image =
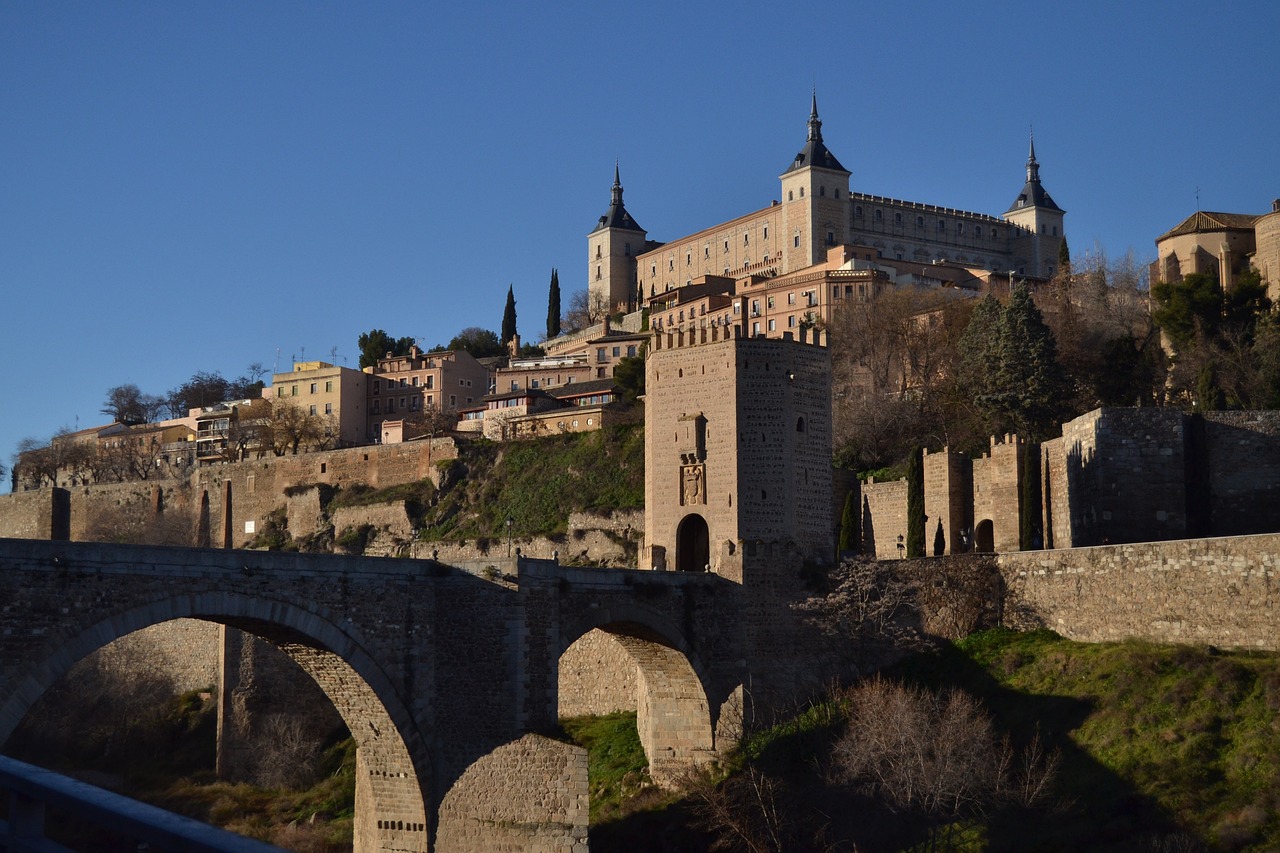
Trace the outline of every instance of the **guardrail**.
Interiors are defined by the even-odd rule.
[[[0,821],[0,850],[12,853],[71,853],[71,849],[47,838],[45,834],[45,807],[53,808],[66,815],[79,826],[90,826],[137,841],[140,850],[200,853],[282,853],[282,848],[237,835],[11,758],[0,755],[0,789],[8,798],[8,819]]]

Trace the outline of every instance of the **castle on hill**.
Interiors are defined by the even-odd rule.
[[[970,271],[970,277],[983,278],[985,272],[1047,279],[1054,274],[1063,237],[1065,213],[1042,186],[1033,138],[1026,163],[1026,181],[1005,213],[995,216],[852,191],[851,174],[824,142],[815,93],[803,146],[780,176],[780,201],[667,243],[654,241],[625,206],[619,172],[616,167],[610,204],[588,236],[588,292],[591,305],[601,311],[664,310],[680,302],[679,290],[698,287],[719,293],[732,292],[735,281],[741,286],[811,270],[836,269],[865,272],[890,269],[892,278],[905,271],[926,273],[925,267],[948,265]],[[835,299],[845,294],[825,288]]]

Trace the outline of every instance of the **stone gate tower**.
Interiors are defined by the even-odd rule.
[[[781,339],[747,338],[740,325],[714,326],[689,331],[654,335],[646,360],[646,540],[640,563],[660,570],[713,571],[743,583],[760,563],[751,557],[786,553],[823,564],[832,558],[831,377],[829,354],[818,330],[801,330],[797,340],[788,333]]]

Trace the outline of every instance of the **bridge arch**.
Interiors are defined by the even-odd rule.
[[[706,672],[696,654],[692,653],[682,633],[669,619],[649,609],[634,604],[620,604],[607,608],[599,608],[580,621],[564,627],[561,633],[560,655],[564,655],[579,640],[595,630],[608,635],[634,664],[638,675],[634,698],[637,714],[637,730],[649,764],[651,777],[660,785],[672,785],[688,770],[708,760],[715,752],[715,725],[708,696]]]
[[[368,644],[354,626],[322,608],[312,608],[262,595],[220,591],[216,592],[160,594],[148,601],[107,615],[86,628],[49,632],[48,639],[19,662],[4,661],[6,678],[0,681],[0,745],[6,740],[38,698],[81,659],[113,641],[147,627],[180,618],[193,618],[220,623],[264,638],[279,648],[317,682],[342,716],[357,744],[355,850],[428,850],[430,829],[427,815],[433,773],[425,739],[389,676],[367,650]]]

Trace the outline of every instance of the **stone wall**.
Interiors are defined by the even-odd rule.
[[[973,461],[973,542],[976,550],[1008,551],[1019,549],[1019,512],[1021,497],[1019,486],[1025,442],[1014,436],[1006,435],[1001,438],[993,437],[988,450],[982,457]]]
[[[1014,628],[1047,627],[1074,640],[1094,642],[1141,638],[1156,642],[1209,644],[1227,647],[1280,650],[1277,617],[1280,613],[1280,534],[1131,544],[1065,550],[1002,554],[998,560],[1006,584],[1005,623]]]
[[[1250,412],[1211,412],[1203,414],[1208,449],[1206,464],[1210,503],[1208,510],[1210,516],[1209,527],[1213,535],[1228,536],[1280,529],[1280,411],[1254,411]]]
[[[569,647],[560,658],[558,688],[559,716],[566,717],[589,715],[602,715],[625,710],[635,710],[637,706],[638,674],[636,662],[612,636],[595,628],[585,634]]]
[[[878,559],[899,559],[902,555],[896,546],[900,540],[905,543],[907,523],[907,483],[905,479],[888,482],[876,482],[872,479],[862,486],[863,502],[862,534],[863,552]]]
[[[435,849],[452,853],[491,853],[495,851],[520,851],[524,853],[587,853],[589,812],[587,752],[581,747],[530,734],[497,749],[470,767],[452,788],[440,807]]]
[[[47,539],[65,539],[70,537],[70,510],[69,493],[63,489],[43,489],[36,491],[18,492],[0,496],[0,538]]]

